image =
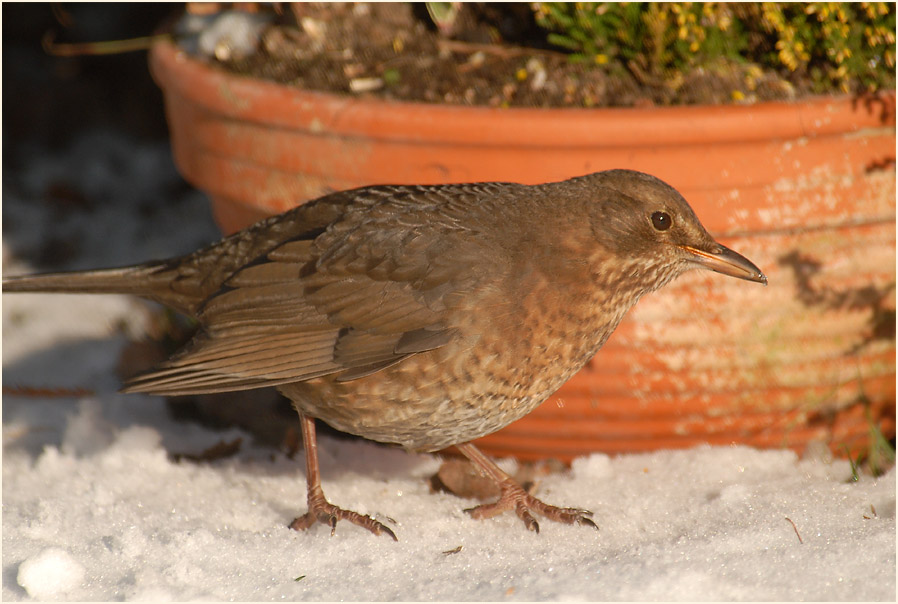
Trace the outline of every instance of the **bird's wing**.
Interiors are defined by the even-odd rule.
[[[444,211],[440,196],[429,189],[398,187],[387,197],[377,188],[380,201],[348,213],[313,237],[287,240],[233,273],[196,314],[204,328],[184,351],[154,371],[134,379],[125,390],[169,394],[197,394],[277,385],[337,373],[339,380],[357,379],[396,363],[410,355],[447,345],[456,333],[449,318],[450,309],[475,287],[477,272],[466,259],[475,257],[481,241],[464,230],[456,219],[457,208]]]

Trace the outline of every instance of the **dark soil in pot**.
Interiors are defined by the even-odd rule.
[[[228,70],[310,90],[404,101],[511,107],[636,107],[689,104],[719,104],[793,99],[809,95],[813,84],[804,73],[781,74],[763,70],[748,62],[718,61],[713,68],[696,69],[676,81],[643,71],[632,60],[627,66],[609,65],[598,68],[595,64],[571,62],[567,53],[546,43],[546,32],[537,27],[529,4],[464,3],[450,37],[436,30],[422,3],[297,3],[277,17],[273,25],[262,32],[256,52],[247,56],[234,56],[225,45],[218,48],[219,63]]]

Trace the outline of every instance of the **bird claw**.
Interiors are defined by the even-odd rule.
[[[520,509],[516,508],[516,512],[518,516],[522,519],[527,529],[536,533],[539,534],[539,524],[526,509]]]
[[[338,520],[345,520],[368,530],[376,535],[387,534],[395,541],[399,541],[394,532],[387,526],[371,517],[337,507],[323,499],[310,502],[310,510],[305,514],[293,520],[288,527],[294,530],[306,530],[318,521],[331,527],[331,535],[334,536]]]
[[[483,504],[464,510],[476,519],[483,519],[492,517],[508,510],[514,510],[516,514],[524,523],[528,530],[539,533],[539,524],[534,518],[532,512],[554,521],[571,524],[590,526],[598,531],[598,526],[589,518],[594,514],[588,510],[573,508],[563,508],[547,504],[527,492],[513,480],[501,484],[501,495],[498,501],[488,504]]]

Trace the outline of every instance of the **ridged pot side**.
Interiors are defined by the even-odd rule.
[[[724,243],[752,259],[770,277],[767,289],[708,273],[693,272],[641,301],[590,364],[533,414],[478,442],[487,452],[528,458],[552,456],[566,459],[594,451],[616,452],[690,446],[702,442],[802,449],[811,441],[824,441],[838,453],[857,450],[869,443],[869,417],[888,435],[894,434],[895,368],[895,96],[863,100],[820,98],[805,102],[732,106],[589,110],[495,109],[384,102],[309,92],[225,73],[186,56],[165,42],[152,49],[150,68],[164,92],[176,163],[186,179],[212,196],[216,219],[227,233],[327,192],[370,184],[431,183],[494,180],[540,183],[612,168],[630,168],[654,174],[681,190],[707,228]]]

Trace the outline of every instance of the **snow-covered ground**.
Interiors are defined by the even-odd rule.
[[[726,447],[612,457],[598,454],[576,460],[569,472],[543,478],[537,493],[549,503],[591,508],[600,530],[541,521],[541,534],[528,533],[513,513],[478,522],[461,511],[477,502],[431,491],[427,480],[441,464],[437,456],[413,455],[371,443],[320,437],[324,491],[333,503],[376,516],[395,530],[399,543],[341,522],[333,537],[323,525],[299,534],[285,526],[305,508],[304,465],[234,429],[223,433],[172,419],[160,397],[117,394],[116,365],[128,335],[141,334],[148,313],[144,304],[125,297],[3,295],[3,386],[86,388],[93,392],[80,397],[4,396],[3,403],[2,599],[20,600],[896,600],[896,472],[851,483],[849,463],[819,455],[800,460],[792,452]],[[20,255],[34,255],[53,239],[62,250],[76,242],[77,255],[65,268],[117,265],[188,252],[216,236],[203,196],[180,188],[165,146],[139,145],[115,135],[95,135],[57,154],[34,154],[23,171],[3,176],[3,272],[8,275],[33,270]],[[208,463],[171,460],[171,453],[195,452],[241,435],[244,443],[235,457]],[[95,206],[89,211],[45,202],[49,189],[75,192]]]

